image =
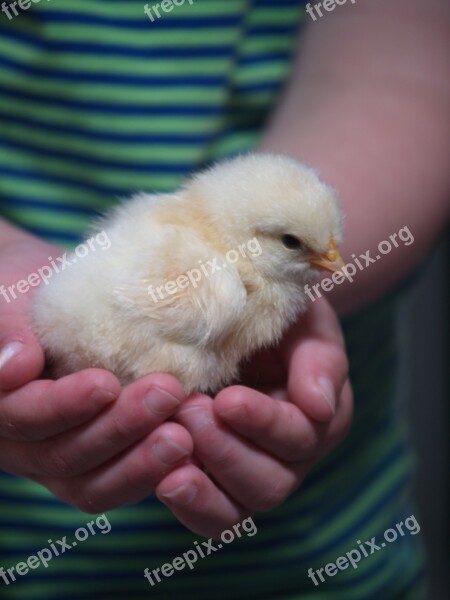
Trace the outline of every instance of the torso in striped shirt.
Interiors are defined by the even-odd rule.
[[[163,191],[174,189],[185,175],[211,161],[255,146],[265,121],[287,76],[298,23],[304,18],[301,3],[291,0],[195,0],[192,5],[187,1],[152,23],[140,1],[98,0],[42,0],[9,21],[5,14],[0,14],[0,213],[46,239],[69,246],[75,244],[95,214],[138,190]],[[191,548],[198,537],[186,530],[153,497],[136,506],[122,508],[108,514],[113,530],[106,536],[98,535],[7,587],[0,579],[1,597],[39,600],[95,598],[103,599],[180,598],[200,600],[236,598],[357,600],[415,598],[420,586],[420,554],[416,537],[406,536],[318,586],[307,577],[308,568],[318,569],[355,547],[357,540],[369,540],[411,514],[409,495],[410,460],[403,430],[393,410],[395,367],[394,326],[395,299],[388,299],[344,323],[356,400],[355,421],[347,440],[315,468],[299,490],[281,508],[255,518],[259,534],[235,542],[153,587],[143,576],[145,568],[155,569]],[[51,494],[34,483],[7,475],[0,475],[0,566],[11,567],[43,547],[85,525],[89,517],[53,498]]]

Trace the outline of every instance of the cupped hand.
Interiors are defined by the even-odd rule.
[[[280,505],[301,483],[305,476],[318,460],[333,449],[345,436],[350,426],[352,413],[352,393],[348,375],[348,366],[343,337],[333,309],[324,299],[313,302],[306,314],[287,333],[278,348],[261,352],[253,358],[243,378],[244,385],[231,386],[221,391],[214,400],[205,395],[193,395],[178,411],[175,420],[190,432],[194,441],[195,456],[204,468],[190,461],[171,472],[157,487],[157,495],[187,527],[206,537],[219,537],[222,531],[258,511],[268,511]]]
[[[98,369],[88,369],[55,381],[38,378],[43,371],[45,360],[43,350],[33,332],[28,316],[34,289],[21,294],[15,286],[9,293],[8,288],[18,283],[63,253],[62,249],[33,238],[24,236],[17,242],[0,248],[0,281],[7,293],[0,296],[0,469],[39,482],[63,500],[87,512],[102,512],[126,504],[136,502],[150,495],[167,474],[191,457],[193,446],[191,435],[179,424],[167,421],[179,408],[185,398],[180,383],[171,375],[158,373],[149,375],[122,389],[114,374]]]

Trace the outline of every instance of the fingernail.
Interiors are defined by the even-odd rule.
[[[181,400],[165,390],[154,385],[148,392],[143,401],[144,405],[149,409],[152,414],[156,414],[157,416],[166,415],[173,411],[181,405]]]
[[[170,504],[179,506],[180,507],[185,506],[189,504],[193,501],[197,494],[197,487],[193,483],[187,482],[170,492],[160,495],[164,498],[169,501]]]
[[[335,393],[334,387],[332,383],[328,378],[324,377],[318,377],[318,384],[321,395],[330,407],[334,415],[336,410],[336,406]]]
[[[191,433],[196,433],[202,430],[208,426],[213,425],[214,421],[210,413],[201,407],[193,407],[182,410],[178,415],[186,425]]]
[[[89,399],[93,402],[100,404],[107,404],[117,400],[118,394],[110,390],[103,388],[95,388],[90,395]]]
[[[153,451],[159,460],[166,465],[172,465],[189,456],[190,452],[185,448],[173,440],[166,438],[159,438],[153,446]]]
[[[8,362],[19,354],[23,350],[25,346],[22,342],[15,341],[6,345],[0,352],[0,371],[5,367]]]

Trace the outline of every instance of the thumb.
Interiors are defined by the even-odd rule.
[[[280,349],[289,373],[288,380],[288,395],[292,401],[312,419],[324,422],[331,420],[336,412],[338,402],[345,384],[348,379],[348,363],[343,336],[336,316],[330,305],[324,300],[317,301],[310,307],[308,311],[288,333]]]
[[[0,295],[0,390],[8,390],[18,388],[35,379],[43,371],[45,361],[43,350],[36,336],[33,332],[27,313],[30,302],[25,302],[18,298],[16,299],[9,298],[9,305],[5,299],[5,295]]]
[[[29,313],[34,290],[31,286],[25,285],[33,270],[33,265],[26,253],[13,257],[3,252],[1,256],[0,267],[0,391],[11,390],[22,386],[38,377],[43,370],[45,362],[44,352],[33,330]],[[27,292],[21,294],[25,288]]]

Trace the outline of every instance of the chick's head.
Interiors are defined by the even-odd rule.
[[[269,280],[281,280],[305,282],[317,275],[317,267],[333,271],[339,270],[344,265],[337,246],[342,242],[343,219],[335,190],[321,181],[313,169],[287,156],[271,154],[248,154],[221,163],[197,176],[191,183],[190,189],[196,197],[204,199],[204,206],[217,229],[221,231],[230,247],[243,247],[256,270]]]

